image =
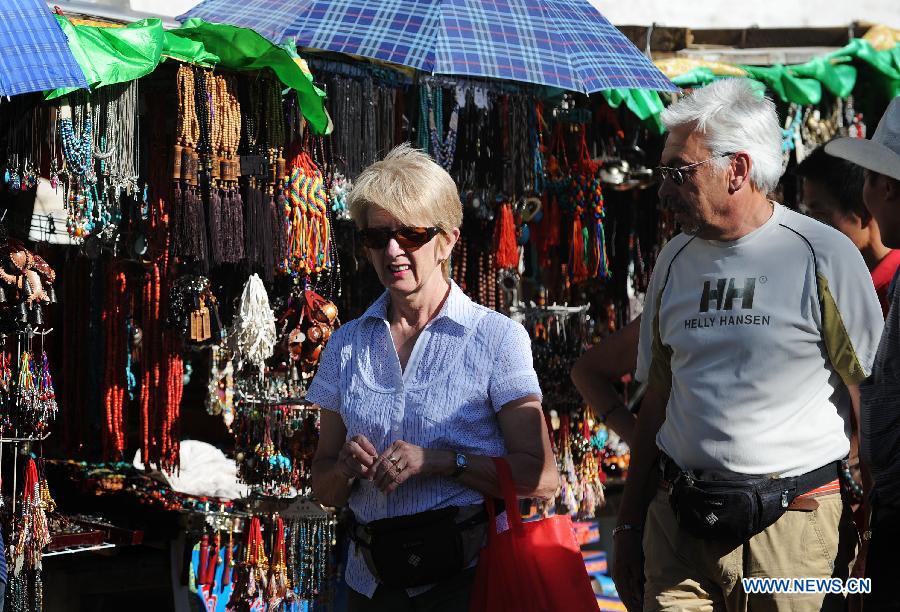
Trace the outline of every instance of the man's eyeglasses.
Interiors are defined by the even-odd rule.
[[[417,250],[426,244],[442,231],[439,227],[402,227],[395,229],[380,227],[371,227],[361,231],[363,245],[371,249],[382,249],[386,248],[391,238],[394,238],[402,249],[409,251]]]
[[[713,160],[725,157],[729,157],[736,154],[735,152],[731,152],[711,157],[702,161],[691,164],[678,167],[658,166],[656,169],[656,173],[660,181],[662,181],[670,178],[674,181],[676,185],[680,186],[684,184],[687,178],[687,174],[691,172],[696,168]]]

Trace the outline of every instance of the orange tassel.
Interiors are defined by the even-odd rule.
[[[572,243],[569,260],[573,283],[580,283],[586,281],[589,275],[585,259],[585,242],[583,232],[583,227],[581,217],[581,210],[579,206],[576,210],[573,221],[572,239]]]
[[[509,268],[517,268],[519,263],[519,255],[516,236],[516,229],[511,206],[508,202],[504,202],[500,207],[499,216],[496,223],[494,240],[495,244],[495,260],[494,265],[496,269]]]
[[[545,193],[543,200],[543,208],[544,214],[542,219],[539,223],[532,226],[534,241],[537,247],[539,265],[543,268],[550,268],[553,264],[553,255],[552,250],[560,245],[560,213],[558,204],[555,196],[549,196]],[[537,233],[533,232],[538,229]]]
[[[556,247],[560,245],[560,237],[561,215],[559,205],[556,196],[552,196],[550,203],[550,218],[551,222],[548,227],[549,231],[548,242],[549,247]]]

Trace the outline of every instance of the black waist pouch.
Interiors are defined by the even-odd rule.
[[[694,478],[691,472],[681,472],[672,484],[669,500],[680,526],[696,538],[742,543],[771,525],[781,517],[798,494],[796,478],[752,478],[736,480],[701,480]]]
[[[353,527],[354,540],[360,547],[368,568],[383,585],[394,588],[407,588],[431,584],[445,580],[461,572],[477,555],[483,543],[486,517],[482,509],[476,515],[460,520],[460,507],[449,507],[423,513],[373,521],[365,525],[357,524]]]

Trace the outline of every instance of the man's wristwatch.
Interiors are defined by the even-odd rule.
[[[455,479],[464,473],[468,466],[468,461],[466,455],[460,453],[456,453],[455,458],[455,467],[454,472],[450,475]]]

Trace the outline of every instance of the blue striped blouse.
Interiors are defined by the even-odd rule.
[[[345,324],[333,334],[321,358],[320,366],[307,394],[307,400],[340,414],[350,437],[363,433],[380,454],[398,439],[426,448],[449,450],[475,455],[502,456],[506,453],[496,414],[505,404],[531,395],[542,397],[533,365],[530,340],[524,327],[501,314],[474,303],[451,280],[451,291],[440,313],[421,331],[405,370],[401,370],[387,320],[388,293],[383,294],[360,318]],[[379,519],[407,515],[454,505],[459,506],[482,503],[483,495],[445,476],[413,477],[388,496],[382,493],[368,480],[356,483],[348,503],[358,521],[365,523]],[[370,598],[379,585],[352,544],[346,571],[347,585]]]

